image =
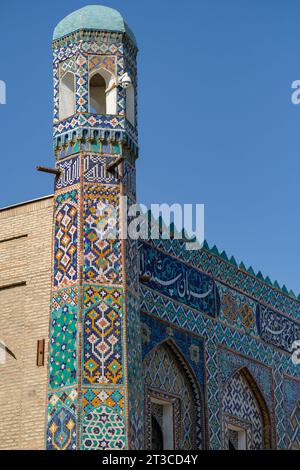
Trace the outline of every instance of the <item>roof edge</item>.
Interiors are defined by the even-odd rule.
[[[54,193],[50,195],[44,196],[37,198],[29,200],[19,203],[14,204],[0,208],[0,212],[5,212],[3,211],[14,209],[12,208],[20,207],[25,205],[43,200],[49,199],[54,197]]]

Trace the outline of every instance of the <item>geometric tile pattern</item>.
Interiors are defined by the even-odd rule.
[[[73,284],[77,281],[78,271],[78,255],[77,251],[78,247],[78,224],[79,220],[78,209],[78,189],[73,189],[64,193],[56,192],[55,203],[55,222],[54,245],[54,267],[53,280],[55,288],[67,286]]]
[[[114,173],[111,173],[106,170],[107,167],[115,161],[118,157],[108,156],[102,156],[94,154],[89,154],[84,156],[84,178],[85,182],[92,183],[117,184],[119,183]]]
[[[124,391],[120,389],[111,389],[106,387],[105,389],[83,389],[83,400],[82,407],[83,411],[82,428],[82,449],[89,450],[100,450],[123,449],[126,443],[126,428],[124,412],[125,403],[124,402]]]
[[[78,308],[78,296],[76,287],[71,287],[67,289],[54,292],[52,300],[52,308],[50,324],[50,339],[49,362],[49,386],[53,389],[74,385],[77,379],[77,330]]]
[[[300,405],[300,381],[290,377],[284,376],[284,405],[285,417],[286,449],[291,449],[291,447],[300,448],[300,441],[299,437],[300,429],[300,423],[297,430],[297,416],[299,416],[297,409]]]
[[[47,413],[47,425],[46,446],[47,450],[76,450],[76,441],[77,427],[76,422],[77,392],[74,388],[70,390],[51,393],[48,398]]]
[[[123,305],[122,287],[117,287],[105,285],[101,286],[91,285],[84,285],[83,290],[83,304],[84,310],[87,310],[103,301],[117,311],[122,312]]]
[[[89,97],[88,92],[88,62],[85,54],[79,53],[76,58],[76,64],[77,68],[76,73],[76,89],[75,93],[76,101],[76,112],[81,113],[88,112],[89,103],[88,101]]]
[[[139,268],[138,245],[138,240],[132,240],[129,236],[125,243],[125,263],[126,279],[127,287],[133,291],[138,293],[139,279]]]
[[[129,416],[129,435],[130,449],[140,449],[144,448],[143,443],[143,429],[144,425],[143,420],[143,407],[144,403],[143,398],[144,393],[143,386],[143,381],[140,366],[142,363],[142,351],[140,322],[139,299],[128,291],[127,290],[126,305],[126,309],[127,351],[129,352],[127,360],[128,388]]]
[[[123,182],[125,190],[127,195],[132,197],[135,198],[136,196],[136,172],[135,167],[128,162],[128,158],[123,163]]]
[[[117,450],[124,449],[126,441],[124,419],[108,406],[102,405],[88,413],[83,419],[82,434],[82,448],[86,450]]]
[[[261,416],[259,406],[249,386],[243,376],[237,372],[228,382],[225,388],[222,401],[222,410],[224,414],[229,415],[239,420],[251,425],[251,439],[248,443],[248,449],[255,450],[262,449],[263,446],[262,441],[262,427]],[[228,448],[228,442],[223,442],[224,448]],[[224,424],[226,426],[225,421]]]
[[[98,184],[93,184],[89,185],[85,185],[84,194],[84,277],[86,282],[108,283],[115,284],[120,283],[122,278],[121,261],[121,243],[119,239],[119,190],[115,187],[108,187]]]
[[[115,56],[99,55],[90,55],[89,58],[89,73],[92,73],[100,68],[102,68],[106,70],[112,74],[113,75],[115,75]]]
[[[59,72],[60,78],[61,78],[69,72],[74,73],[75,73],[76,69],[75,62],[73,58],[71,58],[67,60],[60,63],[59,66]]]
[[[291,448],[294,449],[300,450],[300,399],[299,401],[292,412],[288,425],[288,436],[289,440],[291,443]]]
[[[54,58],[53,65],[53,121],[55,124],[58,123],[59,119],[59,92],[60,78],[59,69],[60,65],[58,60]]]
[[[54,137],[60,136],[67,132],[74,131],[79,128],[87,128],[95,130],[101,130],[99,129],[122,131],[127,130],[128,122],[125,123],[125,118],[121,116],[109,115],[92,115],[86,112],[84,113],[75,115],[67,118],[63,121],[61,121],[54,126]]]
[[[56,177],[56,190],[60,190],[66,187],[72,186],[73,185],[79,183],[80,173],[80,160],[79,156],[74,156],[66,159],[62,162],[58,162],[56,167],[62,171],[57,179]]]
[[[122,293],[120,288],[116,288],[108,292],[104,285],[96,294],[91,285],[90,287],[85,289],[85,293],[84,304],[90,305],[84,309],[83,316],[83,350],[84,384],[123,384],[123,379],[122,324],[122,311],[119,306],[122,298]],[[103,300],[97,299],[96,303],[87,302],[87,296],[95,301],[97,296],[103,298]],[[107,303],[106,297],[110,297],[113,301]]]
[[[224,320],[230,324],[238,328],[242,328],[246,333],[250,333],[257,336],[255,312],[256,310],[256,303],[252,301],[248,298],[240,294],[236,291],[225,286],[218,282],[217,285],[221,300],[220,320]]]
[[[219,375],[219,383],[222,390],[226,385],[231,376],[238,371],[244,368],[248,370],[255,381],[265,401],[271,409],[273,400],[272,391],[273,391],[272,384],[273,380],[271,368],[250,360],[250,359],[227,350],[226,348],[219,348],[218,355],[218,361],[220,370]]]
[[[204,357],[205,353],[204,348],[204,342],[202,337],[174,327],[165,321],[160,321],[151,315],[145,314],[141,311],[141,325],[142,329],[141,333],[142,337],[142,349],[143,359],[156,345],[166,341],[171,340],[172,342],[184,357],[190,370],[192,370],[202,391],[203,397],[205,393],[205,374]]]
[[[103,404],[112,408],[115,412],[121,416],[124,416],[124,392],[120,389],[106,387],[105,390],[87,388],[83,388],[82,407],[84,414],[87,414],[95,408]]]

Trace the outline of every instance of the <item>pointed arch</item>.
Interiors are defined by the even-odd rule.
[[[75,78],[74,73],[69,71],[63,75],[64,76],[60,79],[59,98],[59,119],[62,120],[67,118],[75,114]]]
[[[203,406],[203,401],[200,387],[193,371],[177,344],[171,339],[167,339],[157,344],[148,352],[143,361],[143,365],[145,392],[145,443],[150,450],[152,441],[151,418],[153,413],[156,412],[161,415],[163,420],[168,414],[168,428],[165,435],[169,440],[166,444],[165,449],[187,449],[204,448],[205,442],[205,430]],[[172,427],[170,419],[171,413],[173,417]],[[173,447],[170,442],[171,436],[173,440]]]
[[[117,91],[115,77],[107,70],[102,67],[99,67],[92,72],[89,78],[89,112],[97,114],[108,114],[110,115],[117,114]]]
[[[229,433],[232,432],[237,440],[241,438],[241,442],[246,443],[244,448],[251,449],[272,449],[272,429],[270,412],[265,399],[256,381],[249,370],[245,365],[240,368],[235,370],[228,379],[223,390],[222,397],[222,423],[223,447],[228,448],[230,444]]]

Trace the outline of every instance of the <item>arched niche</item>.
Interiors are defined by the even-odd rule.
[[[143,367],[145,394],[145,445],[147,449],[151,449],[152,443],[157,441],[157,427],[152,430],[152,422],[157,423],[162,432],[161,442],[163,442],[163,450],[171,450],[176,449],[189,450],[203,447],[204,443],[203,402],[198,384],[192,370],[175,343],[171,340],[166,340],[153,348],[144,358]]]
[[[222,406],[221,417],[222,425],[222,444],[224,449],[247,450],[269,449],[272,447],[271,422],[269,410],[265,400],[256,382],[247,367],[244,367],[234,372],[227,381],[223,390],[221,406]]]
[[[59,119],[62,120],[67,118],[75,114],[75,78],[74,73],[68,72],[60,79],[59,98]]]
[[[117,114],[117,90],[116,86],[115,77],[106,70],[102,68],[99,68],[92,73],[89,79],[89,112],[91,113],[103,115],[107,114],[112,115]]]

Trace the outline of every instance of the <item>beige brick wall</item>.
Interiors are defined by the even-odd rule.
[[[47,375],[47,361],[51,265],[53,198],[50,197],[0,211],[0,338],[15,355],[16,360],[7,354],[5,364],[0,364],[0,449],[44,449],[45,408]],[[45,365],[41,367],[36,366],[37,339],[46,339]]]

